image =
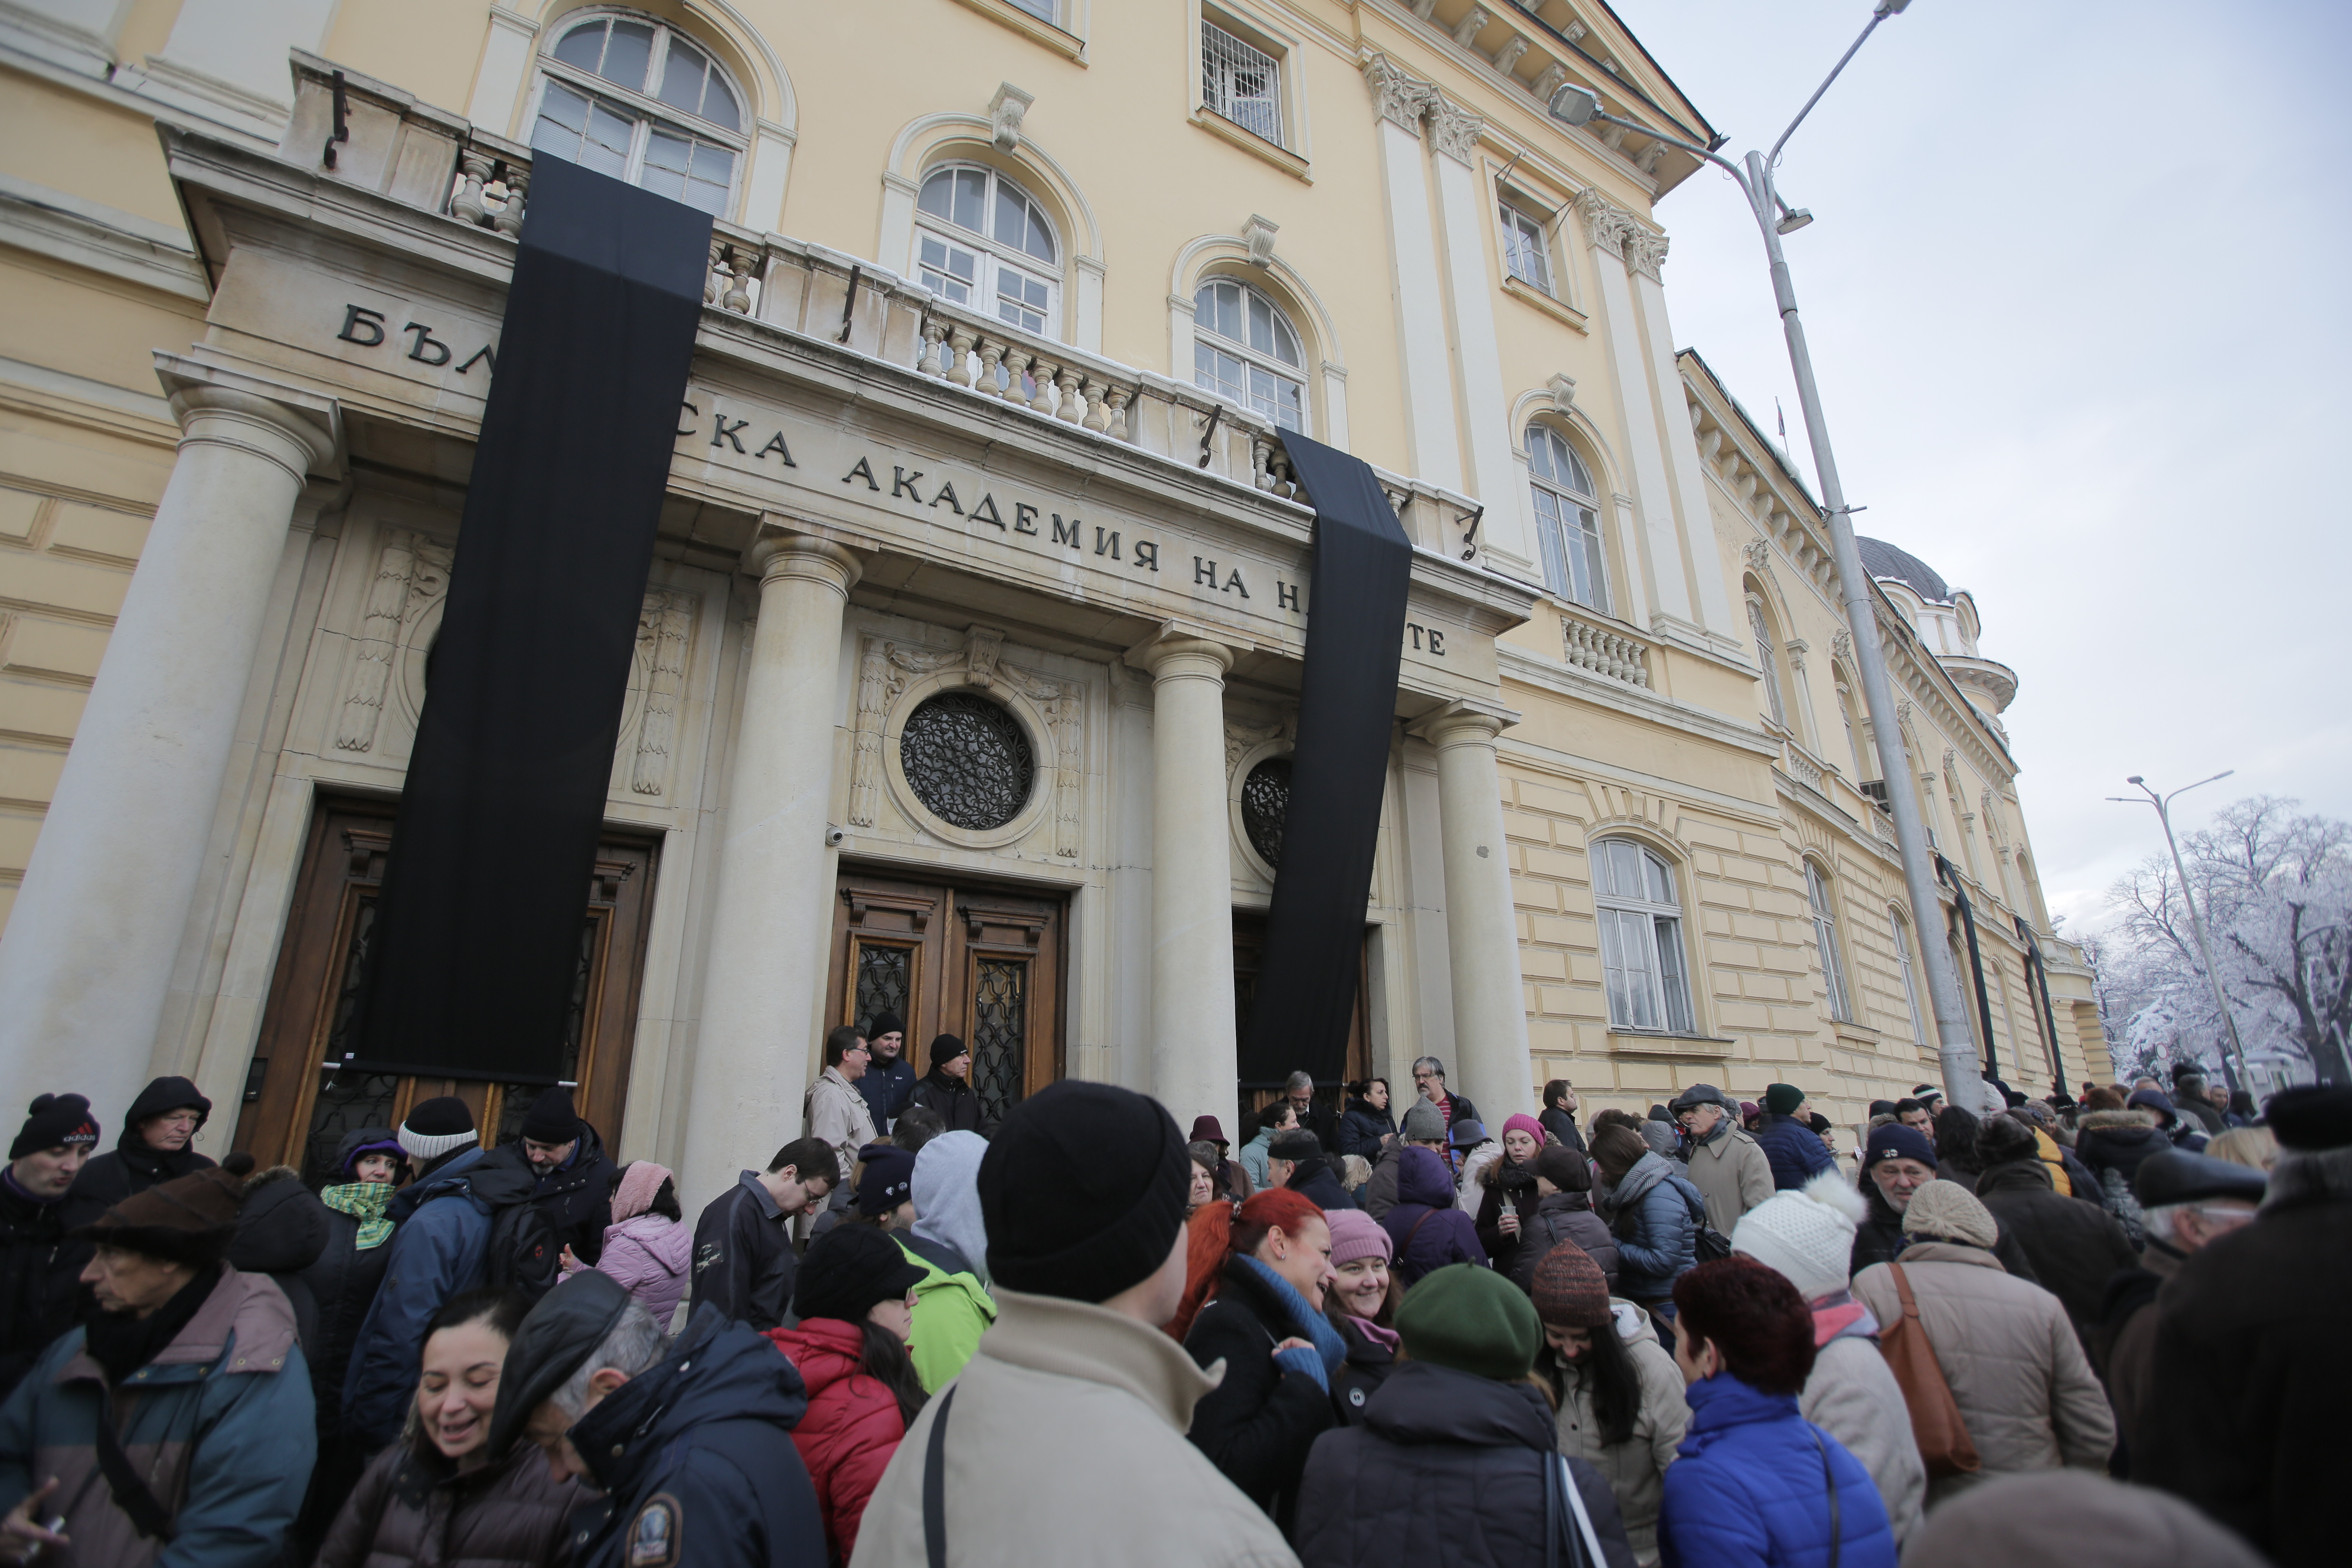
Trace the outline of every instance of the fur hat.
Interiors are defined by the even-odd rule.
[[[1858,1226],[1867,1214],[1866,1201],[1838,1172],[1825,1171],[1810,1179],[1801,1190],[1781,1191],[1739,1217],[1731,1237],[1732,1251],[1750,1256],[1790,1279],[1809,1302],[1846,1290],[1849,1280],[1849,1264]]]
[[[134,1194],[104,1212],[97,1220],[68,1232],[71,1238],[121,1247],[165,1261],[203,1265],[219,1263],[235,1236],[247,1178],[256,1164],[249,1152],[231,1153],[223,1163],[173,1179]]]
[[[2352,1087],[2302,1086],[2279,1091],[2265,1103],[2265,1119],[2284,1150],[2296,1153],[2322,1152],[2352,1144]]]
[[[2008,1113],[1985,1120],[1979,1131],[1975,1149],[1979,1161],[1988,1168],[2000,1163],[2039,1159],[2039,1145],[2032,1128]]]
[[[1903,1215],[1903,1234],[1908,1239],[1958,1242],[1990,1251],[1999,1240],[1999,1229],[1991,1214],[1975,1195],[1958,1183],[1933,1179],[1917,1188]]]

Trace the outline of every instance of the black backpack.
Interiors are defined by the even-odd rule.
[[[518,1290],[534,1303],[554,1286],[561,1273],[562,1246],[541,1206],[531,1198],[523,1198],[494,1210],[480,1282],[485,1286]]]

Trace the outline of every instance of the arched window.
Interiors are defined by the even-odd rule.
[[[1829,880],[1817,865],[1809,860],[1804,864],[1808,898],[1832,1017],[1841,1022],[1853,1020]]]
[[[1929,1043],[1921,1009],[1912,954],[1911,937],[1907,922],[1899,910],[1890,909],[1889,915],[1898,965],[1915,1042],[1924,1047]]]
[[[1861,750],[1860,732],[1855,721],[1855,709],[1852,689],[1843,670],[1840,669],[1835,674],[1835,695],[1839,712],[1855,769],[1853,778],[1857,781],[1871,777]]]
[[[1605,615],[1609,612],[1609,598],[1597,510],[1596,488],[1582,460],[1561,436],[1548,426],[1534,423],[1526,431],[1539,544],[1548,585],[1554,593]]]
[[[1256,410],[1282,428],[1305,432],[1304,353],[1299,336],[1278,304],[1260,289],[1231,278],[1211,278],[1195,293],[1195,384],[1219,396]]]
[[[1769,713],[1774,721],[1786,727],[1786,706],[1780,679],[1775,643],[1765,607],[1759,595],[1750,591],[1747,597],[1747,607],[1755,653],[1758,660],[1760,679],[1769,701]]]
[[[709,53],[667,25],[636,15],[604,13],[570,23],[541,58],[542,77],[538,111],[530,140],[533,149],[634,184],[719,216],[727,213],[744,152],[742,100]]]
[[[1614,1027],[1685,1034],[1694,1032],[1693,1016],[1673,868],[1660,857],[1632,839],[1603,839],[1591,846],[1591,860],[1611,1023]]]
[[[994,314],[999,319],[1034,333],[1054,331],[1060,272],[1058,242],[1042,207],[1015,184],[992,169],[975,165],[952,165],[934,170],[925,178],[918,199],[917,258],[921,282],[950,300]]]

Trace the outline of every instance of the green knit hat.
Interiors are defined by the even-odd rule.
[[[1764,1109],[1771,1113],[1779,1115],[1792,1115],[1806,1098],[1804,1091],[1794,1086],[1783,1083],[1775,1083],[1768,1087],[1763,1101]]]
[[[1528,1375],[1544,1339],[1542,1323],[1528,1296],[1494,1268],[1459,1263],[1438,1269],[1411,1287],[1394,1321],[1409,1357],[1499,1381],[1517,1381]]]

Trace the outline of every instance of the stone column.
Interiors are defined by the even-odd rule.
[[[1154,679],[1151,1008],[1153,1092],[1183,1126],[1202,1113],[1217,1115],[1229,1130],[1236,1126],[1237,1037],[1233,976],[1231,874],[1223,708],[1223,676],[1234,651],[1219,642],[1170,635],[1150,645],[1139,657]]]
[[[1460,491],[1463,479],[1445,316],[1420,129],[1435,89],[1396,69],[1385,56],[1375,55],[1363,68],[1380,123],[1376,127],[1388,220],[1388,247],[1401,353],[1410,458],[1414,476],[1439,487]]]
[[[1469,1095],[1485,1114],[1491,1133],[1509,1113],[1536,1110],[1495,739],[1516,714],[1454,704],[1412,727],[1436,752],[1439,801],[1456,1062],[1449,1062],[1449,1084]]]
[[[200,874],[288,532],[308,471],[334,452],[328,408],[301,409],[249,392],[198,383],[175,389],[170,402],[183,430],[176,459],[125,596],[0,947],[0,1053],[22,1098],[68,1089],[86,1093],[111,1133],[130,1100],[149,1077],[168,988]]]
[[[1712,527],[1699,525],[1711,516],[1703,468],[1698,455],[1688,398],[1676,361],[1660,270],[1669,247],[1666,236],[1643,233],[1628,237],[1624,247],[1625,265],[1645,331],[1646,353],[1672,480],[1695,538],[1690,562],[1695,615],[1711,641],[1727,653],[1736,652],[1745,628],[1736,622],[1725,574],[1716,563],[1710,548]]]
[[[847,594],[861,572],[849,550],[813,537],[785,534],[762,538],[747,552],[746,566],[761,575],[760,601],[737,721],[688,1101],[680,1200],[694,1210],[724,1193],[745,1167],[761,1168],[774,1150],[802,1134],[803,1093],[815,1072],[819,1042],[810,1035],[821,1007],[830,928],[826,817],[834,783],[839,652]]]

